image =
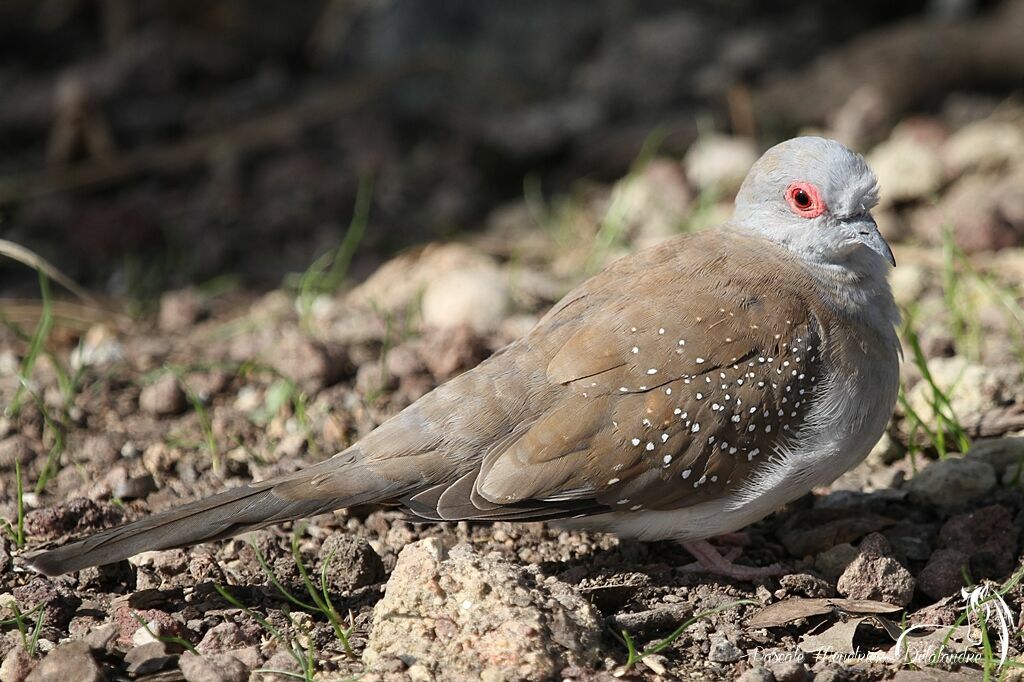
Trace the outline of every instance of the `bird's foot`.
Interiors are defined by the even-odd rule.
[[[732,562],[743,552],[740,547],[732,547],[724,556],[706,540],[681,543],[684,548],[698,560],[693,563],[681,567],[683,571],[698,572],[705,572],[738,580],[751,581],[769,577],[776,577],[786,573],[785,569],[777,564],[762,567],[739,565]]]

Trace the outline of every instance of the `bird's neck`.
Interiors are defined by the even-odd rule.
[[[900,322],[900,315],[886,277],[887,271],[885,264],[867,260],[854,266],[808,262],[807,267],[812,276],[822,288],[826,299],[837,314],[853,323],[860,328],[865,328],[873,332],[884,342],[898,349],[899,343],[895,331]]]

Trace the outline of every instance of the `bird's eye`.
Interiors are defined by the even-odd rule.
[[[802,218],[813,218],[821,215],[827,209],[816,186],[806,182],[794,182],[787,188],[785,197],[792,211]]]

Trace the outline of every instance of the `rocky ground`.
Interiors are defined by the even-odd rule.
[[[973,679],[1008,655],[1001,673],[1016,676],[1021,652],[1020,528],[1024,525],[1024,314],[1021,309],[1024,261],[1024,112],[1011,102],[994,109],[907,120],[868,154],[884,189],[878,216],[900,263],[892,282],[905,316],[904,398],[884,438],[861,467],[749,529],[740,562],[784,565],[785,575],[752,583],[720,579],[690,570],[688,553],[671,542],[644,544],[534,524],[414,524],[387,508],[357,508],[203,547],[144,554],[121,564],[48,580],[20,568],[21,544],[33,549],[251,480],[291,471],[341,450],[418,397],[520,335],[576,281],[616,256],[683,230],[703,229],[727,215],[728,199],[758,151],[743,139],[705,136],[681,160],[658,155],[612,186],[588,184],[557,201],[519,200],[491,212],[477,236],[401,254],[359,285],[337,289],[314,267],[293,285],[261,295],[223,288],[192,288],[165,293],[152,317],[131,320],[111,308],[66,302],[6,311],[0,340],[0,482],[0,515],[12,524],[0,540],[0,681],[125,678],[158,680],[335,679],[741,679],[753,681]],[[977,643],[976,619],[962,622],[964,586],[987,604],[992,653]],[[53,314],[42,353],[28,366],[33,328]],[[1005,643],[999,633],[996,591],[1009,610]],[[24,481],[24,543],[19,529],[17,469]],[[912,637],[901,655],[895,641],[913,625]],[[946,659],[930,662],[946,635]],[[646,655],[631,655],[622,632]],[[31,365],[23,391],[16,377]],[[691,618],[681,635],[661,642]]]

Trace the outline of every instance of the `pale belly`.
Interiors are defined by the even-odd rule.
[[[814,425],[802,439],[783,452],[777,452],[771,464],[758,471],[740,486],[723,497],[680,509],[660,511],[617,512],[559,522],[570,527],[601,530],[640,540],[674,539],[684,541],[700,540],[736,531],[763,518],[818,486],[827,485],[862,461],[881,436],[892,413],[898,384],[897,369],[887,367],[875,377],[866,378],[856,386],[833,390],[807,420]]]

